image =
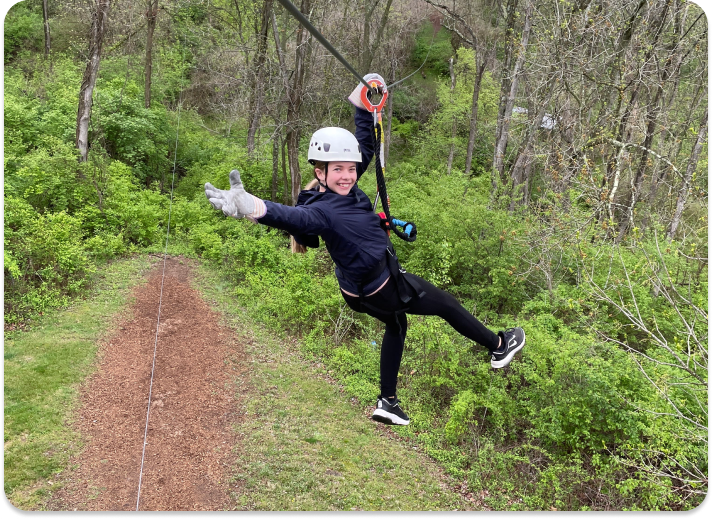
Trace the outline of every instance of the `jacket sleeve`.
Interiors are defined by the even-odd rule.
[[[266,211],[265,215],[255,220],[259,223],[284,230],[295,236],[309,234],[318,235],[330,227],[330,219],[326,212],[316,204],[305,206],[299,206],[293,207],[269,201],[264,201],[266,207]]]
[[[356,129],[355,134],[361,148],[362,162],[357,165],[357,178],[360,179],[361,175],[365,172],[372,159],[374,154],[373,131],[373,114],[360,108],[355,108],[355,113],[354,117]]]

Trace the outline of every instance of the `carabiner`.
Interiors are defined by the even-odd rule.
[[[368,80],[369,86],[377,90],[382,89],[382,97],[380,101],[377,105],[374,105],[367,96],[368,92],[368,88],[363,85],[361,92],[361,100],[367,111],[376,113],[381,111],[387,99],[388,94],[385,83],[377,79]]]

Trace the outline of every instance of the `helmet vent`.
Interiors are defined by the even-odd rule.
[[[328,143],[324,143],[324,150],[325,152],[329,152],[330,150],[330,144]]]

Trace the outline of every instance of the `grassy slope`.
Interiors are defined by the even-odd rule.
[[[303,360],[285,339],[280,340],[264,331],[244,314],[218,273],[204,266],[200,271],[199,286],[208,301],[212,301],[224,316],[226,324],[237,331],[252,363],[249,395],[245,400],[245,420],[237,426],[241,442],[237,449],[238,458],[232,474],[237,491],[236,499],[243,510],[463,510],[467,505],[460,495],[449,489],[441,469],[412,444],[396,440],[387,427],[374,422],[325,376],[320,366]]]
[[[237,463],[231,468],[238,508],[264,510],[404,510],[463,509],[466,505],[460,495],[450,490],[438,466],[408,443],[394,439],[386,427],[371,421],[361,408],[353,406],[342,392],[321,373],[319,367],[304,361],[284,342],[264,332],[239,311],[239,301],[229,294],[218,273],[202,267],[197,283],[209,301],[215,302],[227,322],[244,341],[252,365],[250,381],[236,381],[245,405],[245,420],[237,425],[240,441],[236,447]],[[57,488],[57,474],[65,470],[70,456],[81,450],[81,440],[69,427],[77,405],[78,387],[94,369],[99,340],[111,331],[112,322],[128,307],[130,288],[144,279],[141,274],[151,265],[145,256],[111,263],[101,269],[96,290],[84,301],[78,302],[70,308],[45,315],[29,332],[14,332],[5,336],[5,492],[13,504],[25,510],[44,508],[53,490]]]

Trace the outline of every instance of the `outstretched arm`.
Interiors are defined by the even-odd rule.
[[[230,172],[230,190],[219,190],[209,183],[205,183],[205,192],[209,201],[214,208],[222,211],[227,216],[238,218],[246,217],[250,220],[287,231],[291,234],[319,234],[329,227],[329,217],[317,205],[291,207],[276,203],[262,200],[246,192],[241,182],[240,175],[236,169]]]

